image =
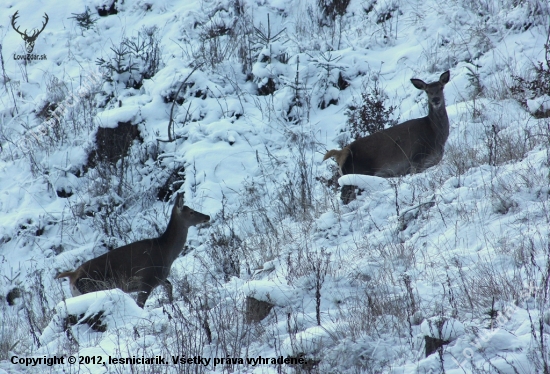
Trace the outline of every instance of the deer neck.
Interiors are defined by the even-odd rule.
[[[177,223],[175,219],[171,219],[166,230],[158,239],[159,243],[164,254],[163,258],[166,258],[171,264],[179,255],[182,251],[184,247],[187,237],[188,227]]]
[[[432,105],[429,105],[429,112],[427,118],[432,128],[436,134],[437,138],[437,142],[440,144],[444,144],[449,136],[449,121],[446,109],[444,100],[438,109],[434,109]]]

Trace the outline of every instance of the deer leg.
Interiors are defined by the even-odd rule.
[[[166,292],[170,303],[174,302],[173,301],[173,287],[170,281],[166,279],[164,280],[159,280],[160,283],[164,288]]]
[[[138,295],[137,302],[136,302],[139,307],[144,308],[144,306],[152,290],[152,287],[149,287],[145,290],[141,290]]]

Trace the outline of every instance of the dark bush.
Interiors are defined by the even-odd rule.
[[[353,139],[359,139],[397,124],[397,120],[391,120],[390,118],[396,108],[395,106],[386,107],[384,101],[386,96],[376,83],[371,91],[364,90],[361,94],[361,101],[359,105],[350,106],[346,113],[348,115],[347,128],[350,132]]]

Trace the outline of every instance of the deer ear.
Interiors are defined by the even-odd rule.
[[[182,209],[184,204],[183,197],[184,194],[178,192],[176,196],[175,206],[176,206],[180,209]]]
[[[450,79],[450,71],[445,71],[447,72],[442,73],[439,80],[442,85],[444,85],[448,83]]]
[[[411,83],[418,89],[423,90],[425,90],[427,85],[426,84],[425,82],[419,79],[413,79],[415,78],[411,79]]]

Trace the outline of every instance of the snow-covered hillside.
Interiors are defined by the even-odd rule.
[[[0,4],[0,343],[0,373],[31,372],[142,373],[550,373],[550,5],[544,0],[186,0],[79,0],[63,4],[50,0],[27,2],[4,0]],[[354,134],[364,130],[360,118],[377,118],[385,127],[428,114],[427,95],[410,84],[411,77],[434,83],[448,69],[451,76],[444,93],[451,130],[441,163],[421,173],[393,178],[347,175],[339,183],[357,187],[349,204],[341,200],[334,160],[322,161],[325,153],[350,143]],[[171,304],[162,288],[156,288],[142,311],[134,302],[135,295],[112,290],[71,297],[68,282],[54,277],[118,246],[163,234],[170,216],[175,191],[180,190],[188,206],[211,217],[210,223],[190,228],[186,247],[169,272],[175,298]],[[44,27],[32,46],[13,28],[30,35]],[[153,358],[144,363],[121,363],[120,358]],[[22,60],[31,46],[37,59]],[[47,358],[65,358],[49,366]]]

